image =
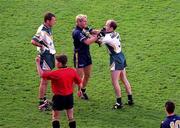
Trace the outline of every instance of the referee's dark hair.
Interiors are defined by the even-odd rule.
[[[166,111],[170,114],[174,112],[175,108],[175,104],[171,101],[167,101],[165,104]]]
[[[56,58],[57,61],[63,64],[61,65],[64,67],[65,67],[67,63],[68,60],[66,55],[62,54],[61,55],[57,55]]]
[[[116,21],[112,20],[111,19],[110,26],[111,27],[115,30],[117,28],[117,24]]]
[[[46,20],[51,20],[53,16],[54,17],[56,16],[52,13],[50,12],[46,12],[48,13],[45,13],[44,18],[44,22],[48,21]]]

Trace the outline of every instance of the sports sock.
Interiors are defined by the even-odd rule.
[[[132,96],[133,95],[128,95],[128,101],[133,101]]]
[[[53,121],[52,124],[53,128],[60,128],[60,124],[59,121]]]
[[[45,95],[43,99],[45,101],[47,99]]]
[[[69,128],[76,128],[76,121],[72,121],[74,122],[69,122]]]
[[[121,97],[120,97],[116,99],[117,103],[122,104]]]
[[[81,89],[82,93],[85,93],[86,89],[85,87],[85,89]]]
[[[39,101],[39,105],[42,105],[44,103],[44,99],[42,98],[40,98]]]

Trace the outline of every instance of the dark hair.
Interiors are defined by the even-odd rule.
[[[66,66],[66,64],[68,60],[66,55],[62,54],[61,55],[57,55],[56,58],[56,59],[58,62],[62,63],[62,66]]]
[[[110,23],[110,27],[111,27],[115,30],[117,28],[117,24],[116,21],[112,20]]]
[[[53,13],[49,12],[47,12],[44,16],[44,22],[48,21],[46,20],[51,20],[53,16],[54,18],[55,16]]]
[[[165,104],[166,111],[170,114],[174,112],[175,108],[175,104],[171,101],[167,101]]]

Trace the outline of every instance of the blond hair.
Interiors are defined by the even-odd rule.
[[[78,21],[82,21],[84,18],[87,19],[87,15],[82,14],[78,14],[80,15],[77,15],[75,21],[76,19],[76,24]]]

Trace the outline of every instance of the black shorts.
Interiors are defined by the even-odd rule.
[[[77,68],[83,68],[87,66],[92,64],[92,61],[90,53],[81,53],[83,54],[76,52],[74,54],[74,67]]]
[[[65,109],[65,110],[73,108],[74,101],[73,100],[73,94],[71,94],[66,96],[58,95],[54,95],[52,99],[52,108],[53,110],[57,110],[60,111]]]
[[[55,66],[55,58],[53,54],[52,54],[47,50],[41,54],[39,55],[41,56],[40,65],[43,70],[52,70]]]

